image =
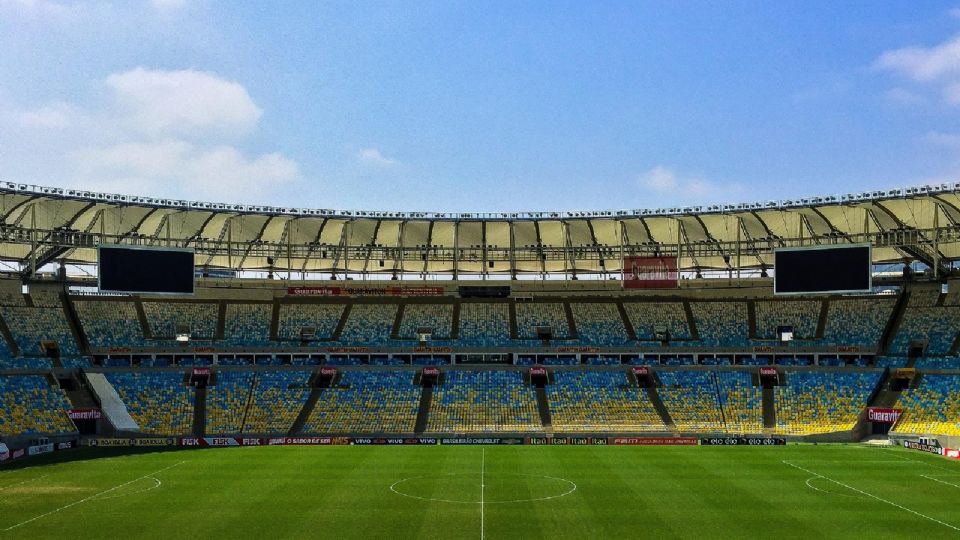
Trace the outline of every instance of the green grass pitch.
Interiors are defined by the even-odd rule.
[[[77,450],[71,456],[85,458],[64,462],[41,458],[18,468],[0,469],[0,538],[463,538],[467,539],[538,538],[955,538],[960,537],[960,464],[918,452],[851,445],[793,445],[785,447],[638,447],[435,446],[419,447],[264,447],[176,451],[100,458],[105,450]]]

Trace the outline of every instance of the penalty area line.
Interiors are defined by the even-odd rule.
[[[792,463],[787,460],[782,460],[783,463],[789,466],[821,478],[876,500],[895,507],[907,512],[954,530],[960,532],[960,527],[955,526],[893,502],[849,485],[821,474]]]
[[[126,482],[80,500],[63,506],[14,525],[7,528],[3,529],[4,533],[10,531],[43,518],[54,514],[91,500],[141,480],[153,477],[152,476],[174,468],[187,462],[181,461],[177,463]]]

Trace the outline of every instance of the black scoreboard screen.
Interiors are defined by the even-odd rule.
[[[869,292],[872,285],[872,272],[871,250],[869,245],[857,245],[802,248],[776,249],[774,255],[774,294],[796,294],[842,292]]]
[[[187,249],[142,248],[138,247],[101,245],[98,250],[99,290],[110,292],[188,294],[194,294],[194,251]]]

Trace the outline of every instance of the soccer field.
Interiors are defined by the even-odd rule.
[[[507,446],[347,447],[264,447],[196,450],[95,458],[95,451],[81,450],[72,455],[91,458],[0,471],[0,538],[132,538],[490,538],[702,537],[878,538],[911,537],[957,538],[960,534],[960,464],[917,452],[850,445],[793,445],[785,447],[570,447]]]

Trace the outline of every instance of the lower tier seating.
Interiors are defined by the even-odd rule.
[[[666,427],[650,400],[646,390],[630,384],[623,371],[563,371],[554,373],[554,382],[546,387],[550,408],[553,428],[558,432],[628,432],[665,431]]]
[[[413,384],[414,370],[395,371],[345,371],[334,387],[323,390],[305,426],[305,432],[329,434],[338,433],[413,433],[421,395],[421,388]]]
[[[526,432],[543,430],[538,411],[535,391],[533,387],[524,384],[522,371],[445,371],[443,383],[434,390],[429,417],[427,431],[442,433]]]

